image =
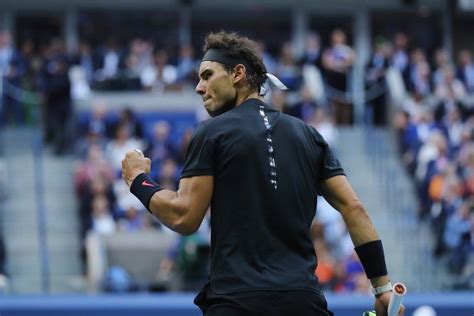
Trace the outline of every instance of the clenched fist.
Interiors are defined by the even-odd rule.
[[[149,173],[151,168],[151,161],[148,157],[147,159],[140,150],[134,150],[126,153],[125,157],[122,161],[122,176],[127,185],[130,187],[133,181],[139,174],[144,173]]]

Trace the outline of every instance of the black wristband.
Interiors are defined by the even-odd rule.
[[[387,275],[387,271],[385,259],[384,252],[381,240],[375,240],[355,247],[355,250],[358,256],[368,278],[378,277]]]
[[[148,174],[142,173],[135,178],[130,187],[131,193],[137,197],[147,209],[150,213],[149,204],[150,200],[154,193],[164,189],[160,185],[155,182]]]

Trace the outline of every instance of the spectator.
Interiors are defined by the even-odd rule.
[[[130,107],[126,107],[120,111],[118,121],[114,125],[113,129],[114,135],[119,127],[127,129],[129,133],[130,137],[140,140],[142,140],[144,136],[141,122],[139,120],[136,115]]]
[[[148,67],[153,64],[153,45],[148,41],[144,40],[140,38],[135,38],[130,42],[129,49],[129,53],[125,60],[125,71],[124,76],[127,83],[127,89],[134,90],[138,90],[142,88],[142,84],[140,78],[144,70]]]
[[[459,52],[458,59],[459,61],[457,77],[462,81],[465,86],[466,90],[470,93],[474,93],[474,64],[472,54],[469,50],[465,49]]]
[[[81,238],[85,237],[87,232],[92,228],[92,220],[93,214],[92,214],[94,199],[99,196],[106,197],[110,211],[114,211],[116,203],[116,198],[114,193],[112,189],[111,182],[107,179],[98,176],[93,178],[88,182],[84,185],[82,194],[80,195],[79,210],[79,214],[81,226]]]
[[[111,123],[109,119],[107,106],[105,101],[98,100],[100,101],[95,101],[92,105],[90,118],[85,119],[81,124],[80,129],[80,135],[86,135],[88,132],[93,131],[103,137],[109,138],[114,136],[114,132]]]
[[[21,55],[13,45],[10,32],[5,31],[0,31],[0,76],[2,76],[5,81],[3,88],[6,92],[0,96],[3,100],[3,109],[0,108],[4,113],[0,113],[0,123],[10,123],[22,125],[26,122],[25,110],[21,101],[19,93],[15,93],[14,90],[21,89],[22,85],[22,79],[26,72],[26,66]]]
[[[322,61],[324,69],[327,84],[330,89],[328,92],[332,105],[337,124],[347,125],[352,123],[353,118],[352,107],[346,93],[349,91],[348,86],[348,80],[355,57],[355,53],[351,47],[347,45],[346,35],[342,30],[336,29],[331,34],[331,46],[327,49],[324,52]]]
[[[95,146],[100,147],[101,151],[105,151],[108,140],[103,136],[99,130],[95,129],[98,126],[90,125],[89,130],[86,135],[79,139],[76,144],[76,152],[78,156],[82,159],[86,159],[90,148]]]
[[[160,166],[158,180],[164,188],[171,190],[177,190],[179,183],[179,170],[177,164],[175,160],[171,158],[166,158]]]
[[[75,187],[77,195],[81,198],[84,191],[85,186],[89,184],[94,179],[100,178],[109,183],[113,181],[114,177],[114,172],[110,165],[106,160],[104,156],[104,151],[97,145],[93,145],[88,148],[88,152],[87,159],[79,163],[76,168],[74,177]]]
[[[92,230],[96,233],[103,235],[110,235],[116,231],[116,225],[111,213],[110,207],[106,197],[102,195],[97,195],[99,196],[95,196],[92,202]]]
[[[113,38],[109,38],[106,42],[104,47],[98,50],[95,64],[96,64],[95,78],[99,82],[117,78],[121,73],[124,67],[124,57],[123,53],[118,44],[117,40]]]
[[[22,80],[22,85],[23,89],[30,91],[39,91],[38,83],[39,85],[38,74],[40,73],[42,65],[42,59],[40,55],[36,52],[34,44],[31,40],[26,40],[21,44],[20,55],[20,62],[23,66],[25,71]],[[32,110],[30,107],[29,112],[26,113],[31,122],[33,118]]]
[[[322,62],[322,51],[319,34],[315,33],[311,33],[307,35],[305,43],[305,49],[299,63],[302,65],[313,65],[321,70]]]
[[[370,293],[370,284],[365,275],[364,271],[355,251],[353,251],[351,255],[347,258],[343,264],[345,275],[345,280],[342,285],[340,291],[345,292],[349,292]]]
[[[143,145],[142,142],[131,136],[131,132],[126,125],[119,125],[116,130],[115,134],[115,138],[108,143],[106,147],[106,151],[107,157],[114,171],[118,172],[121,168],[121,163],[122,159],[126,152],[136,149],[143,149]]]
[[[402,161],[405,166],[410,174],[414,174],[417,166],[416,158],[420,144],[419,135],[418,137],[417,127],[410,119],[410,114],[405,111],[398,113],[394,120],[394,124],[397,131],[398,145]]]
[[[410,70],[409,64],[410,64],[408,48],[408,44],[409,40],[406,34],[402,32],[399,32],[395,34],[393,41],[394,50],[391,61],[391,65],[400,72],[404,81],[406,87],[410,86],[409,85],[410,77]]]
[[[273,73],[275,72],[277,66],[275,60],[272,56],[266,49],[266,47],[265,42],[261,41],[257,41],[257,48],[259,53],[262,57],[264,63],[268,72]]]
[[[471,239],[472,223],[474,216],[474,200],[471,198],[470,200],[464,201],[456,211],[447,219],[446,228],[443,235],[444,244],[448,249],[449,260],[448,265],[453,273],[461,273],[468,260],[468,256],[471,246],[472,241]]]
[[[473,128],[465,127],[463,132],[461,144],[458,156],[459,169],[459,173],[463,179],[464,185],[463,192],[464,190],[464,197],[467,198],[474,196],[474,151],[473,132]]]
[[[445,67],[449,66],[449,57],[447,52],[443,49],[439,49],[435,51],[434,64],[434,72],[433,70],[432,80],[434,87],[438,87],[440,85],[444,83],[444,71]]]
[[[409,95],[402,105],[404,111],[409,114],[410,118],[413,122],[420,122],[420,121],[427,110],[431,111],[430,107],[423,95],[417,91],[415,91]]]
[[[316,268],[315,273],[322,288],[327,291],[332,289],[334,285],[334,260],[330,253],[329,248],[323,239],[319,239],[313,240],[315,250],[318,255],[318,264]]]
[[[82,41],[79,43],[77,55],[73,57],[73,64],[80,66],[84,73],[86,79],[89,84],[93,81],[95,67],[94,62],[94,58],[91,47],[89,43],[84,41]]]
[[[413,49],[410,54],[409,69],[409,85],[412,89],[414,85],[414,84],[417,79],[418,71],[418,66],[422,63],[428,63],[425,52],[422,48],[418,47],[414,49]]]
[[[168,122],[161,120],[154,124],[152,138],[148,147],[145,151],[146,155],[152,160],[152,168],[151,175],[154,179],[158,177],[158,171],[162,162],[166,159],[175,156],[174,147],[170,137],[171,127]]]
[[[312,119],[317,108],[318,107],[312,95],[310,90],[307,86],[303,86],[300,91],[299,98],[300,96],[300,101],[295,104],[296,105],[291,106],[289,110],[288,109],[288,114],[297,117],[307,123]]]
[[[180,51],[176,71],[177,69],[177,81],[179,84],[183,84],[187,82],[195,82],[198,80],[197,69],[198,65],[196,60],[194,57],[194,51],[193,47],[189,45],[185,45],[180,48]]]
[[[419,215],[422,217],[432,211],[433,202],[439,202],[443,198],[442,189],[444,182],[449,170],[449,150],[447,138],[443,132],[436,130],[433,134],[432,143],[428,147],[422,146],[418,158],[418,168],[417,172],[420,180],[421,180],[421,197],[424,208],[424,213]],[[420,160],[424,157],[424,161]]]
[[[178,75],[176,67],[168,63],[168,53],[163,49],[159,49],[154,55],[153,64],[145,68],[142,73],[140,79],[142,84],[146,90],[151,90],[161,92],[163,92],[173,87],[176,82]]]
[[[466,91],[464,85],[459,79],[455,78],[455,72],[453,68],[449,66],[445,66],[442,69],[442,83],[438,84],[435,91],[435,96],[444,101],[449,101],[458,102],[466,95]]]
[[[127,187],[125,183],[122,179],[118,178],[113,181],[113,192],[116,198],[116,207],[117,205],[116,211],[117,217],[123,218],[126,210],[130,208],[134,208],[140,211],[145,211],[142,205],[136,197],[131,194]]]
[[[448,118],[445,120],[448,133],[448,137],[450,146],[450,152],[456,155],[461,147],[463,140],[463,135],[465,127],[462,121],[461,113],[459,109],[455,109],[448,114]]]
[[[71,93],[71,86],[68,75],[69,63],[66,55],[63,41],[60,39],[53,39],[48,48],[42,73],[42,90],[45,97],[45,111],[44,115],[45,137],[46,143],[52,143],[54,147],[54,152],[59,155],[63,154],[71,149],[72,141],[72,132],[70,130],[72,114]]]
[[[386,92],[385,75],[389,65],[390,59],[391,47],[382,39],[376,39],[374,46],[374,52],[366,67],[366,86],[368,91],[372,91],[373,87],[379,87],[375,90],[378,95],[373,98],[369,95],[368,97],[372,99],[368,104],[369,116],[373,124],[377,126],[384,126],[386,123]]]
[[[126,64],[129,77],[139,77],[144,68],[152,64],[153,62],[153,45],[148,41],[144,40],[140,38],[135,38],[131,40],[129,47],[129,53],[126,59]]]
[[[298,66],[296,60],[295,60],[293,44],[291,42],[287,42],[282,45],[279,59],[275,70],[276,74],[283,83],[287,86],[290,91],[297,91],[299,88],[302,80],[301,75],[301,70]]]
[[[140,231],[145,229],[150,226],[146,223],[145,215],[143,209],[137,209],[135,206],[131,205],[125,209],[123,217],[118,224],[119,229],[123,231],[132,232]]]
[[[434,255],[439,256],[445,252],[445,245],[443,241],[443,234],[446,228],[446,224],[448,220],[459,208],[462,202],[462,188],[460,178],[455,172],[455,168],[454,164],[446,163],[441,163],[436,166],[436,170],[430,178],[428,186],[429,196],[432,204],[431,211],[432,226],[434,233],[436,242],[435,243]]]
[[[178,144],[177,157],[177,161],[179,165],[183,165],[185,161],[185,156],[194,131],[194,128],[186,128]]]
[[[432,89],[431,82],[430,67],[428,63],[422,59],[423,58],[417,55],[422,53],[419,52],[418,53],[414,52],[414,63],[412,66],[412,70],[411,85],[410,90],[414,93],[418,94],[424,97],[431,95]]]
[[[5,31],[0,31],[0,74],[3,76],[9,72],[9,70],[10,64],[15,54],[15,50],[12,44],[11,38],[11,34],[9,32]]]

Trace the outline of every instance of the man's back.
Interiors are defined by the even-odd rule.
[[[317,283],[314,273],[316,262],[312,243],[309,236],[309,231],[316,207],[317,184],[319,180],[343,173],[337,161],[332,156],[325,142],[317,132],[299,120],[283,114],[255,99],[251,99],[229,112],[203,123],[198,129],[190,146],[187,163],[183,171],[183,177],[210,174],[214,175],[214,190],[211,207],[211,220],[212,230],[211,289],[217,293],[233,293],[243,291],[266,289],[270,290],[317,289]]]

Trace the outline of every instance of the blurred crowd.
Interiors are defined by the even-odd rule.
[[[161,230],[166,233],[174,234],[152,217],[129,191],[121,177],[121,159],[128,150],[139,148],[153,161],[151,176],[165,188],[176,190],[181,169],[194,126],[177,133],[172,121],[157,120],[151,130],[145,130],[139,116],[130,109],[113,110],[104,102],[94,103],[86,119],[80,120],[77,129],[72,121],[77,120],[72,105],[74,99],[86,99],[91,90],[120,91],[192,91],[197,81],[197,70],[200,54],[190,45],[171,51],[157,46],[150,40],[136,37],[124,44],[113,37],[94,47],[86,41],[80,41],[76,52],[67,53],[62,39],[56,38],[40,48],[28,39],[14,47],[10,33],[2,31],[0,35],[0,70],[5,82],[0,119],[2,124],[26,124],[35,119],[35,107],[41,106],[40,116],[43,123],[45,141],[53,145],[56,154],[73,153],[79,158],[74,177],[83,239],[89,231],[105,235],[120,231]],[[463,275],[474,274],[474,267],[468,263],[473,251],[474,217],[474,120],[472,104],[467,101],[474,93],[474,63],[471,50],[458,51],[454,62],[443,48],[432,52],[411,42],[405,33],[397,33],[391,38],[375,37],[372,52],[365,69],[366,121],[377,126],[387,126],[392,119],[398,133],[402,161],[416,182],[420,205],[419,219],[431,221],[436,242],[433,253],[446,259],[452,272]],[[268,97],[276,108],[285,113],[298,117],[318,130],[330,145],[337,149],[337,125],[353,124],[353,108],[350,82],[356,55],[345,32],[336,28],[325,43],[317,33],[308,33],[302,54],[297,54],[292,41],[284,42],[277,53],[267,52],[264,41],[258,44],[268,71],[278,76],[290,90],[286,91],[273,91]],[[354,253],[352,244],[341,218],[323,199],[319,199],[318,208],[312,230],[319,263],[316,273],[325,289],[338,292],[368,291],[369,284]],[[177,236],[157,274],[158,279],[172,270],[180,270],[191,285],[206,278],[205,257],[189,252],[188,243],[198,244],[204,255],[209,246],[208,220],[197,234],[186,238]],[[409,95],[394,118],[388,117],[387,73],[392,70],[398,73]],[[27,94],[23,91],[33,91],[37,94]]]
[[[87,98],[91,90],[122,91],[153,91],[163,93],[169,91],[192,91],[197,81],[197,70],[201,52],[196,53],[193,46],[183,46],[173,50],[155,45],[152,40],[136,37],[125,43],[110,38],[93,47],[85,40],[79,42],[76,52],[66,52],[65,42],[60,38],[54,38],[44,45],[39,45],[29,40],[14,45],[10,34],[4,30],[0,35],[0,70],[5,81],[5,93],[2,119],[4,123],[23,124],[32,118],[32,108],[34,103],[42,105],[41,117],[46,128],[46,139],[51,141],[61,148],[68,144],[68,139],[55,131],[65,128],[71,115],[71,98],[82,99]],[[353,49],[349,46],[346,34],[341,30],[335,30],[331,35],[327,47],[323,47],[319,34],[308,34],[304,52],[297,55],[292,41],[283,42],[279,51],[270,53],[266,50],[264,41],[259,43],[259,48],[269,71],[279,76],[291,92],[297,92],[304,87],[304,65],[312,65],[322,72],[324,81],[335,96],[333,104],[337,123],[348,124],[352,122],[352,109],[350,97],[346,95],[349,85],[348,80],[355,57]],[[25,90],[38,92],[36,100],[25,101]],[[318,93],[312,88],[313,97]]]
[[[164,120],[159,120],[154,123],[151,131],[145,131],[142,123],[133,111],[126,108],[117,113],[109,110],[106,103],[98,102],[92,106],[92,110],[89,116],[82,120],[80,124],[80,136],[76,144],[76,153],[78,160],[74,177],[76,193],[79,203],[79,216],[81,224],[81,235],[84,240],[89,231],[101,235],[110,235],[118,231],[134,232],[150,229],[157,229],[169,234],[175,234],[163,226],[152,216],[148,213],[139,200],[132,195],[121,176],[121,161],[127,151],[138,149],[142,150],[146,156],[151,158],[153,162],[151,176],[165,188],[176,191],[184,155],[190,140],[193,126],[183,132],[176,142],[172,138],[171,123]],[[170,250],[170,254],[176,252]]]
[[[450,271],[464,279],[465,284],[460,286],[466,286],[474,276],[474,104],[472,98],[474,94],[474,64],[472,51],[464,49],[457,52],[455,62],[451,61],[446,51],[442,49],[436,50],[432,56],[428,55],[420,48],[408,46],[408,38],[403,33],[396,36],[396,65],[410,94],[395,115],[393,122],[397,132],[401,158],[408,171],[415,181],[419,200],[419,219],[429,222],[432,228],[435,244],[433,248],[433,255],[445,260]]]

